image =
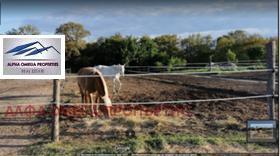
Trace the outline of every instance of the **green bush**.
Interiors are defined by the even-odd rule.
[[[168,63],[168,71],[172,71],[173,67],[175,66],[186,65],[186,60],[181,58],[175,57],[171,57]]]
[[[256,46],[252,46],[248,48],[247,47],[247,52],[250,59],[253,60],[259,59],[263,59],[265,54],[265,47],[262,45],[258,45]]]
[[[159,67],[163,66],[164,65],[160,62],[158,61],[154,63],[156,64],[155,65]]]
[[[229,49],[229,51],[228,49],[226,56],[227,54],[227,60],[231,62],[236,62],[236,54]]]

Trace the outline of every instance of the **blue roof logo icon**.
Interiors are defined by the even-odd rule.
[[[10,50],[5,53],[8,54],[13,53],[13,56],[18,55],[22,55],[27,56],[36,55],[45,51],[48,51],[50,49],[54,49],[57,53],[61,54],[60,53],[55,47],[51,46],[46,47],[41,44],[40,42],[36,41],[37,42],[33,42],[17,46]],[[34,45],[35,45],[38,44],[43,48],[39,48],[39,49],[35,47],[31,47]]]

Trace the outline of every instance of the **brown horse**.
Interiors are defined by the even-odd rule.
[[[91,103],[91,106],[92,116],[96,116],[94,115],[97,114],[98,107],[97,109],[95,105],[92,104],[94,103],[98,103],[102,102],[105,104],[105,108],[103,110],[104,115],[109,118],[110,117],[110,113],[111,101],[109,97],[107,86],[103,76],[102,75],[100,71],[95,68],[91,67],[86,67],[79,70],[78,75],[82,77],[78,77],[78,87],[79,85],[82,101],[82,103]],[[88,76],[93,75],[93,78]],[[85,77],[81,76],[85,75]]]

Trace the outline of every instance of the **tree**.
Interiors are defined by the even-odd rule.
[[[249,47],[253,45],[263,45],[263,46],[267,44],[269,40],[265,38],[258,34],[252,34],[254,35],[249,35],[245,41],[244,42],[244,46],[245,48]]]
[[[155,62],[153,61],[154,55],[155,57],[158,53],[158,50],[157,45],[154,41],[153,39],[152,39],[148,36],[144,36],[142,37],[141,37],[138,44],[139,44],[139,53],[137,57],[138,57],[139,61],[139,65],[146,65],[150,66],[155,65]]]
[[[231,47],[235,44],[235,40],[229,36],[225,35],[225,36],[220,37],[217,39],[217,43],[216,48],[220,50],[221,49],[227,49]]]
[[[122,51],[122,63],[126,64],[127,65],[128,65],[133,62],[133,63],[138,64],[140,63],[140,61],[138,57],[140,55],[139,52],[139,47],[137,42],[137,38],[131,37],[133,36],[130,36],[126,37],[123,41],[123,47],[121,53]]]
[[[232,49],[235,43],[235,40],[231,37],[227,35],[223,35],[225,36],[222,36],[217,39],[217,43],[214,56],[213,56],[215,61],[223,61],[227,60],[226,54],[230,48],[231,49]]]
[[[229,36],[227,37],[234,41],[234,43],[231,47],[232,50],[235,51],[238,56],[241,55],[239,54],[244,52],[244,45],[247,39],[248,39],[248,35],[245,31],[241,30],[237,30],[235,31],[229,32],[227,36]]]
[[[249,59],[254,60],[260,60],[265,58],[265,53],[266,53],[265,49],[265,45],[270,41],[266,38],[265,38],[258,34],[253,34],[248,37],[243,46],[244,46],[245,51],[249,58]]]
[[[237,44],[243,44],[248,37],[248,35],[245,31],[241,30],[237,30],[235,31],[229,32],[228,35],[229,37],[234,39]]]
[[[173,56],[177,56],[181,54],[179,54],[180,52],[179,45],[179,41],[177,37],[177,35],[161,35],[163,36],[156,37],[154,40],[158,47],[159,52],[163,52],[170,56],[172,55]]]
[[[249,58],[246,51],[246,46],[247,42],[249,39],[250,35],[248,35],[245,31],[241,30],[237,30],[235,31],[229,32],[228,34],[218,38],[217,41],[216,52],[214,56],[215,61],[225,61],[227,58],[227,53],[229,49],[230,49],[235,52],[237,60],[245,60],[249,59]]]
[[[80,35],[81,37],[77,38],[72,28],[67,29],[61,28],[59,32],[69,32],[70,35],[66,36],[68,50],[70,47],[74,51],[79,51],[80,54],[69,62],[73,70],[77,70],[81,67],[86,66],[92,66],[100,64],[108,65],[117,64],[122,64],[140,66],[147,65],[166,66],[167,64],[169,70],[172,70],[173,66],[184,65],[188,62],[208,62],[210,57],[213,56],[213,61],[230,61],[234,62],[238,60],[257,59],[263,59],[265,54],[264,48],[266,43],[272,39],[261,37],[263,36],[257,34],[251,35],[243,31],[237,31],[231,32],[218,38],[215,43],[210,35],[193,34],[181,40],[175,35],[165,35],[159,36],[153,39],[148,36],[139,37],[127,36],[123,36],[119,33],[109,37],[101,37],[95,42],[85,44],[85,46],[77,46],[81,41],[85,43],[84,38],[87,35]]]
[[[200,34],[193,34],[189,36],[181,41],[181,45],[184,56],[188,62],[207,62],[209,61],[209,57],[212,55],[213,51],[212,49],[213,45],[212,37],[210,35],[204,36],[203,36]]]
[[[40,33],[38,29],[36,27],[29,24],[30,25],[25,25],[18,28],[17,29],[13,28],[9,31],[5,33],[8,35],[39,35]]]
[[[103,63],[107,65],[118,64],[123,64],[126,62],[122,62],[126,60],[124,57],[125,56],[123,50],[125,46],[124,40],[126,39],[120,34],[118,33],[110,37],[105,39],[105,42],[101,45],[98,58],[101,60],[103,60]],[[110,56],[108,57],[103,57],[105,56]]]
[[[248,48],[247,49],[248,55],[251,60],[260,60],[264,59],[265,49],[265,47],[261,45],[255,45],[257,46],[252,46]]]
[[[65,35],[66,47],[66,60],[69,60],[80,55],[80,50],[86,47],[86,41],[83,39],[86,37],[91,34],[90,33],[90,32],[86,30],[85,29],[82,24],[71,22],[69,22],[61,25],[57,28],[55,33],[58,34],[63,34]]]
[[[170,56],[182,57],[181,50],[180,52],[179,45],[179,41],[176,35],[163,35],[155,38],[154,41],[156,43],[158,51],[159,52],[155,54],[153,58],[156,62],[161,62],[161,64],[166,65],[167,65],[169,60],[172,57]],[[158,64],[160,63],[156,63]]]

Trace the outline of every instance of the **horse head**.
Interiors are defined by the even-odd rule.
[[[107,96],[105,96],[101,98],[105,104],[105,106],[111,106],[112,104],[111,99]]]
[[[125,65],[117,64],[119,65],[114,65],[116,68],[118,72],[121,76],[124,76],[125,72]]]

